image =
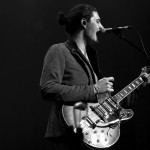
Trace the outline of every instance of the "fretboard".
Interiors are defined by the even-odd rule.
[[[140,76],[137,78],[132,82],[128,85],[122,90],[112,97],[118,104],[121,100],[122,100],[132,92],[144,82],[141,76]]]

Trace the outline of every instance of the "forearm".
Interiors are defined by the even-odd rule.
[[[96,101],[95,93],[94,92],[93,85],[75,85],[71,86],[67,85],[63,85],[58,83],[53,82],[49,82],[49,83],[42,85],[41,86],[41,92],[44,99],[49,100],[55,99],[56,100],[62,100],[62,101],[67,103],[83,101],[81,102],[92,102]]]

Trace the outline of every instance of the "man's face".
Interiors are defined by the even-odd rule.
[[[91,41],[95,43],[95,42],[98,43],[98,40],[97,33],[104,28],[101,23],[100,20],[100,18],[97,12],[95,11],[94,11],[92,16],[89,21],[88,23],[87,21],[87,25],[85,29],[85,37],[89,39]]]

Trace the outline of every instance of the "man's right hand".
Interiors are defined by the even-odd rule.
[[[114,91],[113,86],[114,77],[105,77],[101,79],[94,85],[95,91],[96,89],[97,94],[109,92],[113,92]]]

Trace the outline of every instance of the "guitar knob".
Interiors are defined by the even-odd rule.
[[[92,133],[96,134],[98,132],[96,130]]]
[[[104,133],[104,130],[101,130],[101,133]]]
[[[88,144],[91,144],[93,142],[89,141],[88,140]]]

